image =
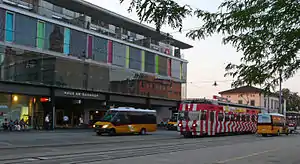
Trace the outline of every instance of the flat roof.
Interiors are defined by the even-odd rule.
[[[284,115],[277,113],[260,113],[257,115],[266,115],[277,116],[284,117]]]
[[[128,30],[140,34],[150,36],[156,40],[158,41],[165,40],[168,35],[167,33],[161,32],[157,32],[155,29],[138,22],[126,17],[103,8],[96,5],[83,0],[44,0],[51,3],[68,9],[74,11],[82,13],[90,16],[94,18],[99,18],[97,19],[102,20],[106,23],[114,25],[119,27],[123,27]],[[193,47],[193,46],[175,39],[169,37],[170,43],[173,46],[177,47],[181,49],[188,49]]]
[[[109,110],[116,111],[125,111],[130,112],[128,111],[135,112],[147,112],[156,113],[156,111],[155,110],[143,109],[139,109],[128,107],[121,107],[117,108],[113,108]]]

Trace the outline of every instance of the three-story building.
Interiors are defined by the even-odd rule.
[[[168,108],[175,107],[183,94],[182,89],[186,83],[187,71],[187,61],[182,58],[181,50],[191,48],[192,46],[175,39],[167,33],[159,32],[152,28],[82,0],[0,0],[0,55],[1,67],[0,104],[3,108],[0,117],[0,123],[3,118],[16,119],[25,119],[30,124],[42,124],[45,114],[51,114],[55,127],[63,124],[63,116],[69,116],[68,124],[76,126],[81,116],[86,123],[90,120],[97,120],[109,106],[128,106],[157,109],[160,118],[169,117]]]

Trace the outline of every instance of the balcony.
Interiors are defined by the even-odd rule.
[[[34,5],[33,1],[35,0],[3,0],[3,4],[4,3],[18,7],[24,9],[29,10],[33,10],[33,3]]]
[[[134,44],[160,52],[167,55],[174,56],[178,58],[182,58],[180,54],[176,53],[177,49],[169,44],[173,38],[172,36],[166,37],[168,39],[161,41],[155,41],[153,38],[141,35],[123,28],[110,24],[105,23],[101,20],[96,19],[88,16],[84,14],[72,11],[68,9],[60,7],[43,0],[3,0],[4,3],[10,5],[30,11],[43,16],[70,24],[96,32],[107,36],[125,41]]]

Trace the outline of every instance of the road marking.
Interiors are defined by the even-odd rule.
[[[280,149],[270,149],[272,150],[268,150],[264,151],[251,154],[244,156],[237,157],[226,159],[228,160],[219,161],[215,163],[217,164],[223,164],[231,161],[235,161],[251,157],[256,156],[267,153],[277,151]]]

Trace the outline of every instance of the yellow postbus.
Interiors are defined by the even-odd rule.
[[[147,133],[148,132],[155,132],[157,129],[156,111],[154,110],[143,109],[139,109],[123,107],[118,107],[120,108],[114,108],[107,111],[107,112],[102,119],[94,124],[93,127],[95,131],[98,135],[107,134],[111,135],[120,134],[127,134],[138,133],[143,135]]]
[[[170,119],[168,120],[167,127],[168,130],[177,130],[177,121],[178,113],[173,113]]]
[[[271,135],[275,135],[279,136],[280,134],[284,134],[288,135],[289,133],[288,126],[287,128],[285,116],[281,114],[277,113],[260,113],[259,115],[258,113],[257,130],[257,134],[264,136]]]

